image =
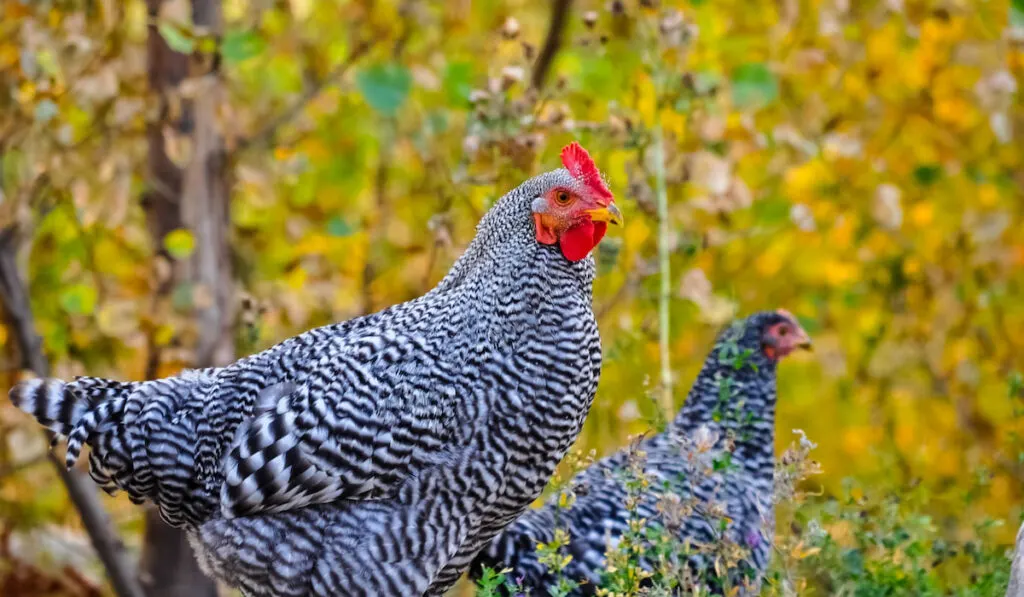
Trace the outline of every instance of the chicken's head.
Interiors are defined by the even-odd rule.
[[[811,349],[810,337],[792,314],[782,308],[765,315],[761,324],[761,343],[762,351],[769,360],[776,361],[798,349]]]
[[[615,205],[613,195],[603,180],[592,158],[578,143],[574,142],[562,149],[561,156],[564,169],[554,183],[532,202],[531,206],[536,230],[536,239],[539,243],[551,245],[558,244],[564,256],[571,261],[583,260],[601,240],[605,234],[609,223],[621,225],[623,220],[621,213]]]

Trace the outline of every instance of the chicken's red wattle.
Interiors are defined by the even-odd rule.
[[[571,261],[578,261],[585,258],[603,238],[607,230],[607,222],[594,222],[589,219],[566,230],[561,236],[561,248],[564,256]]]

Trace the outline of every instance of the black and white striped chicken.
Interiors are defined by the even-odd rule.
[[[610,224],[622,222],[612,195],[587,152],[574,142],[562,151],[563,168],[530,179],[497,201],[479,223],[475,238],[439,284],[426,295],[370,315],[309,331],[223,368],[197,370],[161,380],[129,383],[89,377],[25,381],[10,392],[13,403],[67,440],[67,465],[72,466],[87,443],[91,477],[107,490],[125,490],[134,502],[152,501],[169,524],[186,528],[204,569],[250,596],[349,595],[438,595],[451,586],[481,548],[540,494],[553,470],[577,436],[595,394],[601,363],[600,339],[592,310],[593,250]]]
[[[776,369],[779,360],[798,348],[809,348],[810,340],[795,318],[783,310],[757,313],[728,327],[718,338],[693,385],[683,408],[665,431],[633,446],[643,454],[642,467],[650,482],[632,513],[628,508],[628,483],[637,479],[624,473],[639,452],[624,449],[595,463],[573,481],[580,493],[569,509],[556,507],[561,496],[555,493],[542,508],[529,511],[498,535],[473,564],[470,574],[477,578],[485,566],[495,570],[512,569],[506,576],[534,595],[545,595],[559,581],[539,559],[538,544],[552,542],[556,528],[566,530],[570,541],[564,554],[572,557],[562,576],[578,586],[572,594],[592,594],[604,580],[607,547],[616,545],[629,530],[630,520],[643,520],[653,528],[667,529],[680,546],[689,542],[694,553],[677,566],[684,581],[718,592],[726,582],[735,587],[756,586],[768,562],[773,533],[774,420],[776,401]],[[737,546],[741,558],[725,578],[716,578],[712,556],[701,547],[727,543]],[[641,566],[651,572],[653,562],[643,561]]]

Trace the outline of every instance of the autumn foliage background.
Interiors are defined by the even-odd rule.
[[[184,227],[153,240],[141,198],[155,185],[148,163],[147,125],[163,133],[165,154],[179,167],[193,159],[195,133],[166,126],[183,102],[212,97],[230,196],[231,335],[240,356],[315,326],[352,317],[421,295],[445,274],[493,200],[531,174],[555,168],[560,147],[579,139],[603,169],[627,220],[599,248],[595,299],[606,357],[600,390],[577,448],[608,454],[651,425],[667,397],[678,408],[719,326],[737,314],[782,306],[797,314],[816,342],[813,354],[790,359],[780,369],[777,433],[780,450],[800,428],[814,441],[823,472],[801,486],[809,495],[783,509],[772,593],[911,594],[898,590],[996,594],[1020,517],[1024,475],[1024,122],[1020,86],[1024,70],[1024,2],[1006,1],[691,0],[683,2],[573,2],[557,50],[539,82],[536,66],[552,15],[549,2],[416,2],[223,0],[220,31],[194,26],[188,1],[145,2],[1,0],[0,5],[0,226],[17,231],[17,259],[28,284],[35,323],[55,374],[139,379],[191,367],[199,330],[193,313],[214,299],[204,285],[170,281],[175,262],[189,260],[201,239]],[[3,400],[0,410],[0,573],[10,590],[19,569],[53,580],[54,594],[92,594],[104,578],[35,426]],[[169,48],[218,65],[217,75],[185,77],[161,111],[147,83],[146,43],[153,28]],[[122,497],[104,500],[132,554],[141,546],[142,512]],[[10,327],[0,329],[5,388],[23,374]],[[665,393],[659,335],[667,331],[673,391]],[[658,184],[663,181],[668,201],[659,212]]]

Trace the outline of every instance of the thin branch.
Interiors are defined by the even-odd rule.
[[[76,469],[68,469],[54,453],[49,451],[49,457],[65,485],[72,501],[79,513],[97,554],[105,568],[115,592],[120,597],[140,597],[144,595],[122,542],[112,527],[109,517],[100,502],[96,491],[86,474]],[[23,366],[42,378],[49,374],[49,365],[43,353],[41,340],[36,332],[27,289],[18,271],[16,260],[16,234],[13,226],[0,230],[0,295],[9,324],[13,331],[20,349]]]
[[[271,119],[264,127],[251,136],[238,140],[234,150],[236,154],[250,148],[263,146],[272,141],[280,128],[290,122],[300,114],[304,108],[324,90],[328,85],[341,80],[354,63],[372,47],[374,41],[361,41],[356,44],[345,61],[336,67],[326,76],[306,90],[295,102],[276,117]]]
[[[658,269],[651,264],[638,259],[627,275],[626,279],[611,297],[602,302],[595,310],[595,317],[600,323],[608,316],[617,305],[634,293],[645,279],[654,274],[658,273]]]
[[[670,245],[670,227],[668,207],[666,172],[663,131],[659,116],[655,114],[656,121],[653,129],[652,148],[652,155],[655,179],[655,189],[658,214],[658,258],[660,277],[659,304],[659,343],[661,382],[661,402],[662,412],[670,418],[674,411],[673,398],[673,380],[670,357],[670,300],[671,296]]]
[[[568,16],[571,6],[571,0],[554,0],[551,5],[551,17],[548,32],[533,69],[531,79],[531,87],[536,90],[543,88],[546,78],[555,57],[561,46],[565,28],[568,20]]]
[[[375,207],[374,212],[367,222],[367,248],[362,281],[362,310],[363,314],[373,313],[374,309],[372,286],[379,273],[373,254],[374,247],[380,246],[382,234],[386,229],[390,213],[388,209],[387,190],[393,140],[397,136],[394,131],[396,127],[395,123],[388,121],[382,131],[383,137],[380,141],[380,152],[374,182]]]

